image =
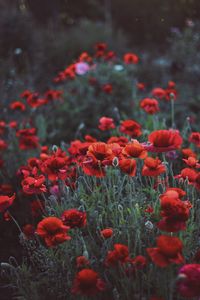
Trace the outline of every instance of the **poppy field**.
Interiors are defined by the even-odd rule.
[[[1,270],[2,291],[8,291],[10,299],[21,300],[71,299],[134,300],[200,300],[200,163],[199,159],[200,135],[198,120],[194,119],[186,104],[182,104],[178,85],[171,78],[161,86],[151,86],[137,79],[138,69],[142,63],[138,54],[129,52],[120,57],[104,43],[97,43],[91,53],[84,52],[75,60],[52,78],[52,86],[42,93],[29,90],[21,91],[15,100],[11,99],[3,106],[0,122],[0,181]]]

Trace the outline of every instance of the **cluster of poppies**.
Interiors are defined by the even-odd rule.
[[[144,128],[145,119],[138,121],[134,119],[117,120],[109,116],[103,116],[98,121],[97,128],[98,136],[86,135],[82,138],[74,140],[68,145],[63,143],[62,147],[41,145],[33,119],[24,121],[21,126],[16,120],[0,121],[0,171],[4,181],[0,186],[0,212],[5,222],[18,222],[12,215],[12,207],[19,199],[29,203],[31,217],[29,222],[22,224],[21,235],[26,242],[32,241],[39,242],[48,251],[55,250],[55,256],[62,249],[62,245],[76,243],[80,239],[84,245],[83,255],[72,257],[73,272],[69,275],[70,281],[68,295],[76,295],[86,297],[95,296],[102,293],[102,299],[106,299],[106,293],[124,286],[122,282],[117,287],[113,286],[114,275],[128,279],[130,285],[142,272],[149,281],[153,270],[157,270],[158,274],[163,270],[173,269],[176,275],[170,279],[174,285],[174,293],[187,298],[200,297],[200,245],[188,254],[190,247],[182,236],[183,232],[199,234],[197,209],[198,205],[197,197],[200,190],[200,164],[199,160],[200,132],[190,130],[183,134],[175,128],[154,129]],[[97,211],[87,211],[82,203],[88,200],[85,194],[94,194],[98,188],[103,194],[106,180],[112,182],[112,176],[123,178],[122,182],[130,182],[140,193],[148,193],[149,203],[138,202],[128,212],[120,212],[128,215],[116,229],[105,205],[103,213],[109,220],[109,226],[97,226],[95,233],[91,230]],[[91,56],[85,52],[81,54],[77,61],[58,74],[54,79],[55,84],[68,80],[74,80],[76,76],[83,75],[98,67],[96,61],[116,64],[118,59],[114,52],[108,50],[106,44],[100,43],[95,46],[95,54]],[[21,94],[21,100],[12,102],[8,107],[17,114],[26,112],[29,108],[33,112],[53,101],[62,99],[63,91],[49,90],[42,96],[35,92],[25,91]],[[151,95],[140,100],[138,109],[144,110],[146,114],[153,115],[160,111],[159,100],[175,102],[177,95],[176,84],[170,80],[165,88],[153,88]],[[28,160],[17,168],[15,175],[17,184],[13,186],[8,180],[8,171],[9,160],[3,159],[7,152],[12,150],[14,137],[17,139],[19,148],[22,152],[27,154],[29,150],[37,150],[34,154],[28,155]],[[129,239],[121,241],[117,234],[131,217],[138,209],[143,218],[143,223],[138,216],[139,238],[142,246],[133,248]],[[148,300],[168,300],[163,298],[162,287],[158,291],[150,281],[148,293]],[[97,249],[94,256],[98,258],[98,263],[91,259],[93,253],[88,253],[84,240],[92,237],[96,238]],[[123,58],[123,64],[134,67],[140,60],[135,53],[126,53]],[[101,86],[103,93],[112,94],[114,88],[109,82]],[[149,241],[142,240],[142,230],[147,230],[150,234]],[[138,91],[145,93],[146,85],[141,82],[137,84]],[[74,196],[75,201],[70,203],[66,195],[67,190]],[[81,180],[85,182],[87,193],[83,194],[80,185]],[[121,189],[121,198],[125,197],[129,191]],[[49,198],[57,208],[49,209]],[[90,84],[95,85],[97,79],[89,77]],[[195,230],[191,229],[191,222],[195,222]],[[118,204],[118,212],[122,208]],[[137,230],[131,227],[131,231]]]

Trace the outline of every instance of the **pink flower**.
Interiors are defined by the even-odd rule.
[[[89,70],[90,68],[88,64],[84,62],[78,62],[80,63],[76,63],[75,66],[75,70],[76,74],[81,75],[82,75],[86,74]]]
[[[186,264],[188,265],[184,265],[179,271],[177,287],[179,292],[181,296],[189,298],[198,297],[200,296],[200,264]]]
[[[98,126],[100,130],[105,131],[105,130],[114,129],[115,127],[114,120],[111,118],[105,117],[101,117],[103,118],[100,118],[99,122],[99,126]]]

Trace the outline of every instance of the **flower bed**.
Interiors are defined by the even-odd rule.
[[[14,115],[5,116],[0,125],[1,176],[3,181],[0,187],[0,208],[2,224],[6,228],[10,241],[9,227],[15,226],[15,238],[19,240],[19,264],[14,257],[1,263],[2,277],[8,282],[14,299],[110,299],[143,299],[147,300],[198,299],[200,295],[200,244],[199,240],[200,228],[200,204],[199,197],[200,183],[199,162],[200,132],[193,129],[189,118],[182,123],[182,128],[176,128],[176,117],[175,110],[178,93],[174,81],[169,81],[164,88],[156,87],[149,92],[145,84],[134,80],[135,65],[140,61],[135,53],[125,54],[122,62],[112,51],[108,51],[105,44],[97,44],[94,56],[83,53],[76,62],[68,67],[53,79],[56,84],[65,84],[72,98],[74,117],[79,104],[82,100],[77,89],[86,88],[80,84],[86,80],[90,83],[87,89],[88,101],[98,99],[97,110],[89,101],[89,106],[84,106],[83,113],[90,105],[92,116],[96,121],[96,128],[89,127],[89,134],[84,134],[79,127],[75,140],[68,144],[63,142],[58,146],[48,144],[56,136],[51,132],[58,106],[60,113],[65,105],[69,105],[64,90],[50,89],[43,96],[26,90],[21,95],[22,100],[9,103],[9,109],[14,111]],[[119,97],[121,77],[127,84],[127,102]],[[112,79],[117,74],[121,74],[116,84]],[[66,124],[65,116],[61,114],[61,123]],[[88,120],[88,124],[94,126],[94,120]],[[134,96],[134,109],[131,104]],[[128,111],[132,109],[132,118]]]

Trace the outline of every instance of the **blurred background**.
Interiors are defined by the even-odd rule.
[[[151,73],[149,65],[153,62],[156,68],[164,68],[175,77],[177,73],[191,81],[193,85],[200,80],[200,60],[199,56],[200,42],[198,21],[200,17],[200,0],[194,0],[109,0],[7,0],[0,0],[0,61],[1,99],[7,99],[11,97],[15,97],[25,88],[44,90],[51,85],[52,79],[58,71],[62,69],[83,51],[90,51],[96,42],[107,42],[110,48],[120,54],[130,50],[139,54],[142,58],[144,63],[141,70],[141,75],[148,74],[148,79],[158,82],[160,77],[159,70]]]

